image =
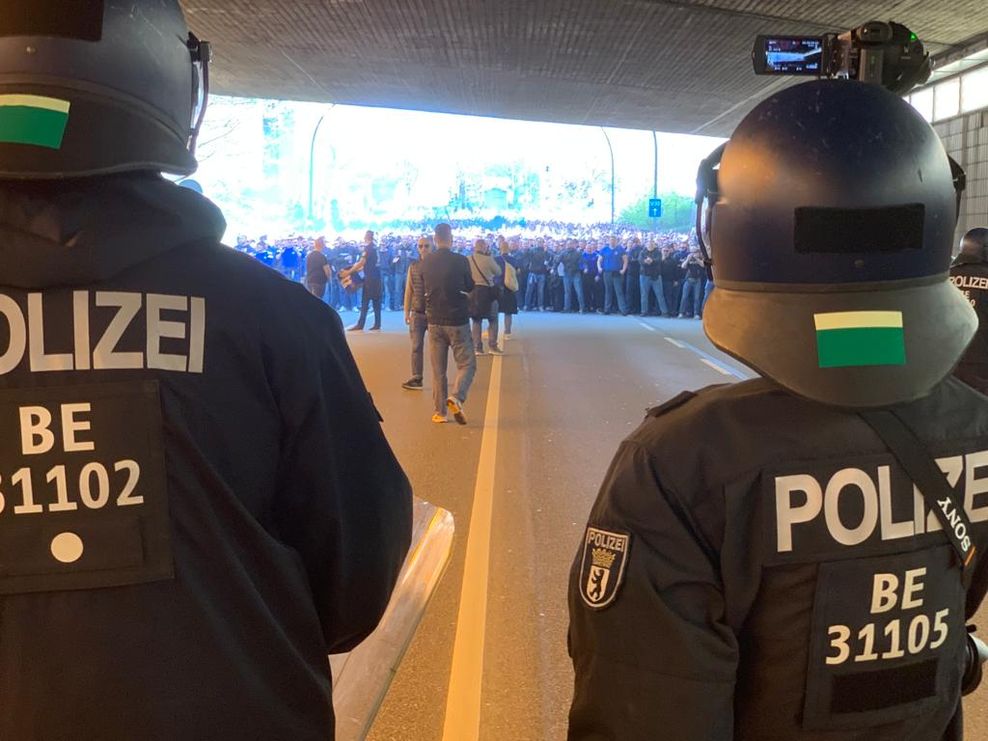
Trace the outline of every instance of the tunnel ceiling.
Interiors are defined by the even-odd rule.
[[[749,56],[754,37],[761,33],[817,34],[846,29],[870,20],[897,20],[916,32],[934,55],[946,53],[988,32],[988,3],[983,0],[855,2],[712,0],[184,0],[191,29],[214,44],[212,91],[222,94],[380,106],[524,119],[726,136],[756,102],[792,79],[754,76]]]

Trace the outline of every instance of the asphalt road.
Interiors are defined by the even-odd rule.
[[[564,739],[573,672],[566,652],[566,578],[600,481],[620,440],[639,424],[646,408],[683,390],[750,377],[751,371],[711,347],[698,320],[539,314],[520,314],[503,357],[478,357],[478,372],[466,406],[468,425],[433,425],[427,360],[425,392],[404,391],[399,385],[409,376],[409,344],[400,313],[385,313],[384,332],[350,334],[350,344],[385,422],[386,432],[418,495],[451,511],[457,522],[452,560],[387,695],[369,738],[373,741],[440,741],[468,741],[462,727],[445,728],[448,695],[457,698],[479,692],[479,738],[486,740]],[[466,559],[475,497],[491,493],[489,537],[486,608],[470,597],[464,615],[484,635],[482,668],[451,672],[464,577],[476,589],[477,558]],[[964,703],[968,738],[988,738],[988,689]],[[495,456],[488,439],[483,456],[493,464],[489,470],[481,464],[488,396],[498,399]],[[494,364],[500,364],[499,394],[489,394]],[[487,533],[487,523],[481,518],[477,538]]]

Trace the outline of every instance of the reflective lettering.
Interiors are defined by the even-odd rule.
[[[9,331],[9,340],[7,348],[0,357],[0,375],[7,374],[20,364],[24,356],[27,345],[27,332],[24,317],[18,304],[10,297],[0,294],[0,312],[5,318]]]
[[[90,451],[95,449],[95,444],[91,441],[81,441],[76,439],[76,433],[91,430],[91,423],[86,419],[77,419],[76,414],[91,413],[91,405],[87,403],[78,403],[76,404],[62,404],[61,409],[61,414],[64,450],[68,452]]]
[[[902,601],[901,605],[903,610],[907,610],[923,606],[923,598],[915,596],[923,591],[924,585],[919,579],[927,574],[926,566],[914,569],[910,569],[905,572]]]
[[[897,592],[899,580],[894,574],[886,573],[874,574],[872,600],[870,612],[876,614],[889,611],[894,608],[897,602]]]
[[[89,311],[89,293],[85,291],[74,291],[73,296],[73,319],[75,366],[75,370],[90,370],[90,355],[91,351],[90,340]]]
[[[878,519],[878,496],[874,483],[866,473],[858,469],[846,468],[835,473],[826,487],[824,511],[827,526],[833,538],[842,545],[853,546],[864,542],[874,530]],[[863,504],[862,521],[854,528],[847,528],[840,518],[839,507],[840,498],[843,492],[852,487],[859,491]]]
[[[19,411],[21,431],[21,446],[23,455],[34,455],[46,453],[54,447],[55,438],[50,429],[52,414],[45,407],[20,407]]]
[[[32,372],[54,371],[66,371],[73,370],[73,358],[71,354],[67,353],[49,355],[45,353],[44,342],[43,307],[43,296],[39,293],[29,293],[28,298],[29,352],[30,360],[30,365]]]
[[[186,327],[185,323],[163,320],[160,314],[164,310],[187,312],[188,308],[187,297],[156,294],[147,294],[147,325],[146,362],[148,368],[183,372],[187,371],[187,358],[183,355],[161,353],[160,345],[162,338],[185,339]]]
[[[878,488],[880,501],[881,531],[883,541],[913,536],[915,532],[914,521],[907,520],[900,522],[893,521],[892,500],[890,466],[879,466],[878,471]]]
[[[964,507],[971,522],[980,522],[988,520],[988,498],[986,498],[982,506],[976,506],[975,498],[988,493],[988,476],[978,476],[981,469],[988,468],[988,451],[979,451],[965,456],[965,486]]]
[[[205,299],[200,297],[192,297],[190,315],[190,344],[188,362],[188,371],[192,373],[202,373],[204,364],[205,334]]]
[[[787,476],[776,477],[775,482],[777,529],[777,551],[782,552],[792,551],[792,528],[793,524],[810,522],[820,513],[824,497],[819,483],[809,474]],[[797,491],[804,492],[806,499],[805,504],[793,507],[792,494]]]
[[[127,328],[140,311],[142,299],[142,294],[118,292],[96,292],[96,305],[100,307],[115,307],[119,309],[111,321],[102,337],[98,342],[93,354],[93,366],[94,370],[119,369],[143,369],[144,359],[141,352],[116,352],[115,349]]]

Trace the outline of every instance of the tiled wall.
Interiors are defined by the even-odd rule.
[[[976,227],[988,227],[988,109],[964,115],[933,125],[943,142],[947,151],[965,170],[967,179],[967,188],[963,196],[955,243],[956,244],[967,230]]]

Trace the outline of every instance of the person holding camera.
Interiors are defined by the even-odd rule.
[[[527,311],[542,311],[545,306],[545,289],[550,260],[550,256],[545,247],[545,240],[540,237],[536,240],[536,245],[528,251],[526,263],[528,277],[523,308]]]
[[[705,284],[707,276],[704,262],[698,247],[692,247],[689,253],[681,264],[681,268],[684,272],[681,301],[679,307],[679,318],[701,318]]]
[[[762,101],[739,125],[728,142],[701,165],[699,204],[706,200],[716,288],[703,314],[704,332],[717,347],[762,373],[758,379],[686,392],[649,411],[641,426],[620,445],[598,494],[573,562],[569,587],[569,649],[576,672],[568,738],[697,741],[764,739],[848,741],[955,741],[962,736],[961,697],[977,684],[982,658],[964,623],[976,614],[988,585],[988,399],[950,375],[978,327],[975,311],[947,279],[961,185],[933,128],[903,98],[874,84],[829,79],[790,87]]]

